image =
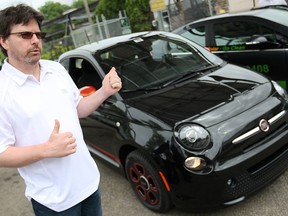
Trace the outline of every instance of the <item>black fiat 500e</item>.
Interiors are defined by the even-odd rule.
[[[121,172],[129,181],[133,190],[141,203],[151,210],[158,212],[168,211],[172,206],[193,211],[213,209],[238,203],[261,188],[270,183],[284,172],[288,166],[288,96],[284,89],[277,83],[254,71],[227,63],[201,46],[177,34],[156,32],[140,32],[107,39],[77,48],[61,55],[59,61],[65,67],[84,96],[100,88],[103,77],[114,66],[122,79],[123,87],[121,91],[107,99],[93,114],[80,120],[86,142],[91,153],[107,162]]]

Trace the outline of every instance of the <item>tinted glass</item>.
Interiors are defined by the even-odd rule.
[[[215,36],[216,46],[235,45],[239,45],[244,44],[247,42],[249,42],[252,36],[261,35],[260,30],[257,24],[256,23],[246,22],[228,22],[226,23],[219,23],[214,25],[214,30]]]
[[[181,35],[199,44],[200,45],[205,46],[206,42],[205,44],[205,26],[199,26],[201,27],[192,28],[187,31],[186,31],[183,33]]]
[[[218,65],[223,62],[216,56],[200,46],[195,44],[190,41],[178,36],[175,38],[163,35],[163,37],[159,36],[143,37],[135,38],[124,43],[120,43],[108,49],[96,52],[96,56],[97,60],[104,71],[108,71],[112,67],[116,67],[117,72],[121,75],[123,86],[123,90],[129,90],[145,88],[160,87],[188,73],[195,73],[200,70],[204,70],[214,65]]]
[[[234,22],[218,23],[214,25],[214,30],[215,36],[216,46],[226,46],[245,45],[249,45],[242,48],[245,49],[252,49],[257,48],[257,44],[264,42],[270,42],[279,43],[282,47],[286,47],[288,42],[287,37],[280,33],[275,31],[269,27],[263,26],[253,22],[236,21]],[[274,46],[274,48],[279,48],[279,46]],[[226,51],[230,50],[227,47]],[[268,48],[273,48],[272,46]]]

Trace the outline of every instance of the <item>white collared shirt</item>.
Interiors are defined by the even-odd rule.
[[[77,113],[77,106],[82,97],[80,96],[79,91],[63,66],[57,62],[45,60],[40,60],[41,71],[40,74],[40,82],[36,80],[34,76],[25,74],[15,68],[5,61],[0,74],[0,153],[6,150],[7,146],[25,146],[44,143],[48,140],[54,127],[56,118],[60,121],[60,132],[72,132],[77,141],[77,152],[69,156],[61,158],[53,158],[45,159],[18,169],[26,184],[26,195],[29,199],[33,198],[38,202],[56,211],[63,211],[73,206],[86,198],[98,189],[100,175],[94,160],[91,156],[84,141]]]

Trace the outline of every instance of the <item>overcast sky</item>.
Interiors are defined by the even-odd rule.
[[[60,2],[61,4],[65,4],[70,5],[75,1],[73,0],[1,0],[0,5],[0,10],[1,10],[9,6],[14,6],[18,4],[19,3],[24,3],[31,6],[36,9],[37,9],[45,4],[46,2],[51,1],[56,2]]]

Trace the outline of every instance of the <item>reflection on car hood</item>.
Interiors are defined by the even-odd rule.
[[[153,115],[172,126],[177,122],[185,120],[186,121],[193,121],[207,127],[220,122],[219,119],[223,121],[248,109],[268,97],[271,93],[271,86],[269,83],[270,88],[263,87],[263,84],[269,81],[261,75],[239,67],[231,65],[226,65],[226,66],[217,71],[208,74],[196,79],[183,82],[183,83],[144,95],[136,98],[128,99],[127,103],[143,111]]]

